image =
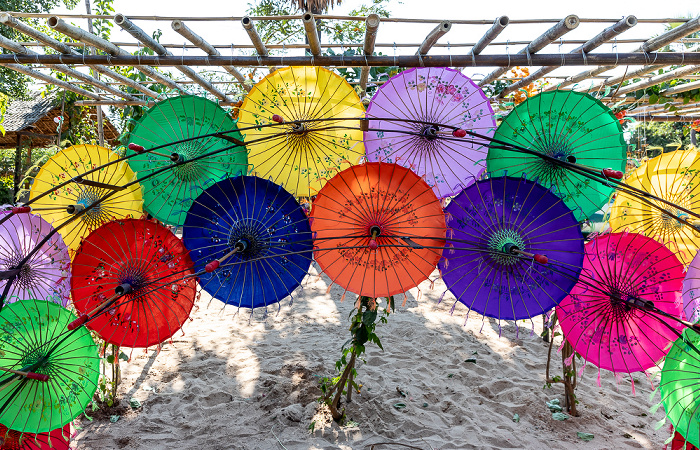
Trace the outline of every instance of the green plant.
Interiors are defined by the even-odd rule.
[[[386,305],[380,309],[379,304],[381,300],[364,296],[360,296],[357,301],[355,307],[350,315],[351,319],[350,333],[352,337],[342,345],[342,355],[335,365],[337,375],[333,377],[321,377],[319,383],[322,394],[318,401],[324,403],[329,406],[333,419],[341,424],[345,417],[345,411],[340,409],[341,397],[345,394],[347,403],[351,402],[353,391],[360,392],[362,385],[357,383],[356,379],[357,373],[355,366],[358,358],[365,362],[362,357],[366,350],[365,346],[368,342],[373,343],[383,350],[380,339],[375,333],[377,322],[387,323],[387,318],[394,307],[394,296],[385,298]]]

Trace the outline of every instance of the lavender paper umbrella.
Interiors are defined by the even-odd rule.
[[[695,323],[700,322],[700,251],[694,257],[687,268],[687,272],[683,281],[683,288],[682,292],[683,308],[686,320]]]
[[[28,213],[14,214],[0,226],[0,293],[5,291],[8,281],[11,283],[4,303],[11,303],[17,300],[37,299],[58,303],[66,307],[70,298],[70,254],[59,233],[54,233],[23,265],[17,266],[54,228],[41,217]],[[10,276],[19,268],[14,279]],[[2,211],[3,215],[10,214]]]
[[[364,141],[368,160],[396,163],[412,169],[426,180],[440,199],[458,191],[484,168],[489,142],[461,134],[459,139],[452,135],[455,129],[467,130],[489,137],[494,135],[496,128],[493,111],[488,100],[480,88],[459,71],[442,67],[409,69],[393,77],[380,87],[367,108],[366,117],[374,120],[369,120],[369,130],[364,133]]]
[[[498,177],[475,182],[458,194],[445,209],[448,220],[448,247],[453,246],[454,250],[446,250],[439,266],[447,288],[458,300],[470,309],[492,318],[514,320],[531,318],[552,308],[564,298],[575,283],[581,270],[584,253],[584,244],[579,223],[560,197],[535,182],[522,178]]]

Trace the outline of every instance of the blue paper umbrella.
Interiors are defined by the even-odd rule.
[[[273,182],[253,176],[240,176],[223,180],[206,189],[194,202],[188,212],[184,223],[183,240],[198,271],[204,271],[200,278],[201,287],[211,295],[227,304],[251,309],[277,303],[292,293],[301,283],[311,264],[312,238],[307,217],[293,196]]]

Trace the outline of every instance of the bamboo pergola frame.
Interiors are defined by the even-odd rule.
[[[41,14],[6,12],[0,14],[0,26],[9,26],[28,38],[19,42],[0,38],[0,46],[10,52],[0,55],[0,65],[25,74],[38,80],[76,93],[84,98],[79,105],[147,105],[164,95],[149,89],[148,84],[161,83],[176,93],[187,93],[189,86],[197,85],[224,106],[235,105],[240,92],[251,90],[250,80],[242,73],[243,68],[273,68],[287,65],[306,66],[351,67],[360,69],[359,91],[364,96],[368,88],[370,68],[379,66],[420,67],[496,67],[493,71],[475,80],[482,87],[505,81],[507,86],[490,100],[504,109],[512,107],[509,96],[546,78],[550,84],[543,89],[607,90],[602,99],[609,104],[632,104],[639,109],[634,112],[640,119],[686,121],[700,118],[698,103],[677,101],[674,96],[699,88],[700,58],[699,46],[686,50],[685,45],[700,43],[693,35],[700,30],[700,18],[638,18],[632,15],[621,18],[581,18],[573,14],[560,19],[514,19],[504,16],[491,20],[445,20],[325,15],[264,16],[188,17],[76,14]],[[249,43],[211,43],[188,27],[189,22],[236,22],[248,35]],[[322,42],[316,20],[366,22],[364,42],[332,43]],[[306,43],[267,44],[261,40],[256,23],[291,19],[297,23]],[[422,42],[385,43],[376,40],[382,23],[435,24]],[[65,21],[76,19],[108,19],[130,34],[137,42],[110,42]],[[663,106],[649,105],[650,95],[632,99],[624,95],[672,80],[682,80],[686,82],[663,91],[660,95],[675,99]],[[647,39],[625,39],[624,33],[641,23],[648,24],[680,23],[675,28]],[[183,44],[156,42],[146,24],[150,21],[170,22],[172,29],[187,41]],[[519,25],[542,26],[542,34],[532,40],[505,41],[498,38],[505,29]],[[446,43],[452,28],[491,25],[477,42]],[[49,27],[70,39],[60,42],[23,22],[22,18],[45,19]],[[567,34],[584,23],[602,25],[590,39],[569,39]],[[133,66],[146,77],[147,82],[137,82],[112,70],[117,66]],[[555,69],[567,66],[599,66],[572,76],[548,75]],[[597,48],[606,43],[637,45],[633,52],[597,52]],[[394,56],[374,54],[380,48],[408,49],[415,54]],[[216,67],[231,76],[231,80],[210,80],[203,74]],[[536,67],[527,77],[513,77],[507,70],[516,66]],[[166,76],[156,67],[174,67],[186,77],[176,79]],[[360,48],[356,55],[326,54],[325,49]],[[78,70],[83,67],[107,76],[111,81],[100,80]],[[291,56],[274,54],[280,49],[305,50],[305,54]],[[150,48],[156,55],[133,55],[134,47]],[[241,50],[253,54],[224,56],[219,49]],[[618,66],[627,66],[624,75],[610,76],[605,73]],[[66,82],[51,76],[46,69],[61,72],[68,77]],[[683,44],[683,51],[660,51],[672,44]],[[658,75],[657,70],[677,65],[674,70]],[[559,50],[565,45],[578,45],[566,53]],[[508,53],[489,52],[505,46]],[[125,92],[124,86],[137,90],[138,94]],[[623,82],[638,78],[642,80],[622,86]],[[182,56],[173,55],[174,49],[182,49]],[[678,109],[672,113],[666,111],[669,105]],[[512,54],[509,47],[521,47]],[[446,48],[449,54],[437,54]],[[583,86],[584,81],[597,84]]]

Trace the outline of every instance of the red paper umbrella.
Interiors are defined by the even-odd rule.
[[[385,297],[404,292],[416,286],[434,271],[445,244],[445,218],[440,203],[429,185],[411,170],[390,163],[368,163],[346,169],[333,177],[320,191],[313,203],[311,214],[311,229],[314,234],[315,258],[325,273],[336,283],[346,289],[364,296]]]
[[[0,450],[37,450],[41,449],[62,450],[69,450],[70,446],[70,423],[61,428],[56,429],[48,433],[33,434],[31,433],[23,433],[15,430],[11,430],[0,424]]]
[[[181,240],[163,226],[146,220],[127,219],[108,223],[93,231],[82,243],[73,261],[72,295],[75,307],[82,314],[78,323],[88,321],[88,328],[96,331],[106,341],[119,346],[144,347],[161,343],[173,335],[188,317],[193,306],[196,293],[196,281],[192,262]]]

